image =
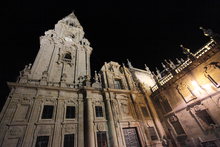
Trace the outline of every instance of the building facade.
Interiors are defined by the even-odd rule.
[[[161,138],[165,136],[165,132],[153,105],[149,102],[149,97],[141,89],[137,87],[137,83],[128,67],[122,66],[115,62],[105,63],[99,73],[95,73],[94,79],[91,78],[90,65],[90,57],[92,50],[89,41],[85,38],[83,29],[75,15],[72,13],[61,20],[56,24],[54,29],[46,32],[44,36],[40,37],[40,48],[37,56],[32,66],[31,64],[27,65],[21,72],[16,82],[8,82],[11,91],[4,106],[0,115],[0,146],[5,147],[28,147],[32,146],[39,147],[44,147],[48,146],[55,147],[71,147],[75,146],[82,147],[114,147],[133,146],[137,147],[146,146],[162,146]]]
[[[160,71],[156,68],[156,74],[153,74],[156,84],[149,88],[145,80],[142,84],[142,88],[146,91],[151,91],[150,97],[153,102],[154,107],[155,106],[161,122],[166,133],[176,146],[192,146],[215,147],[220,146],[220,85],[220,48],[219,35],[214,33],[210,30],[206,30],[202,28],[205,35],[210,37],[210,41],[195,53],[191,53],[190,50],[182,46],[184,52],[187,56],[186,60],[180,59],[182,60],[177,59],[177,63],[165,60],[165,64],[162,63],[164,70]]]
[[[203,29],[204,33],[211,38],[209,42],[195,53],[191,53],[190,50],[182,46],[184,52],[187,56],[186,60],[180,59],[175,62],[165,60],[165,64],[162,64],[164,70],[160,71],[156,68],[156,74],[146,66],[145,70],[134,68],[128,60],[128,67],[112,61],[104,64],[99,73],[95,72],[94,77],[91,77],[90,56],[93,50],[88,40],[84,37],[84,33],[83,29],[75,15],[72,13],[56,23],[54,29],[45,32],[45,35],[40,37],[40,48],[37,56],[33,64],[27,65],[21,72],[16,82],[7,82],[11,90],[0,115],[0,146],[5,147],[63,147],[147,147],[160,147],[164,146],[175,147],[191,147],[196,146],[213,147],[220,146],[220,95],[219,91],[220,83],[220,48],[218,35]]]

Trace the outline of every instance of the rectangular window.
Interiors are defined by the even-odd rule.
[[[171,111],[172,111],[172,109],[167,99],[163,100],[163,106],[166,113],[167,111],[167,113]]]
[[[208,125],[215,124],[215,123],[211,117],[206,110],[201,110],[197,112],[196,113],[196,114],[202,121]]]
[[[178,135],[185,134],[185,133],[179,121],[174,121],[176,122],[172,122],[172,124],[175,130]]]
[[[148,127],[149,135],[150,133],[151,140],[158,140],[158,138],[154,127]]]
[[[54,107],[53,105],[44,105],[43,111],[42,114],[42,119],[52,119],[53,115],[53,111]]]
[[[97,117],[103,117],[103,115],[102,106],[95,106],[96,116]]]
[[[146,107],[141,107],[142,112],[144,116],[145,117],[149,117],[148,111],[147,111]]]
[[[106,133],[105,131],[99,131],[101,132],[97,132],[97,141],[98,147],[107,147],[108,146],[107,142],[107,138]]]
[[[65,135],[64,136],[64,147],[74,147],[74,134],[67,134]]]
[[[214,141],[210,141],[206,142],[202,142],[201,145],[202,143],[202,147],[217,147],[217,146]]]
[[[114,81],[114,85],[115,89],[123,89],[122,83],[121,79],[115,79]]]
[[[38,136],[37,139],[35,147],[48,147],[49,137],[50,136]]]
[[[75,106],[67,106],[66,109],[66,117],[67,119],[71,119],[75,118]]]

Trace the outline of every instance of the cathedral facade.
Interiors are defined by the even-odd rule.
[[[63,147],[142,147],[183,146],[216,146],[220,145],[220,100],[219,96],[220,72],[220,54],[218,41],[215,36],[211,34],[211,41],[194,54],[189,51],[189,49],[183,48],[187,56],[186,60],[178,60],[175,64],[171,61],[166,61],[163,71],[156,70],[156,74],[150,71],[148,67],[145,70],[134,68],[128,60],[128,67],[112,61],[104,64],[99,72],[95,72],[94,77],[91,79],[90,60],[90,56],[93,50],[88,40],[84,37],[84,33],[83,29],[75,15],[72,13],[56,23],[54,29],[47,31],[44,36],[40,37],[40,48],[33,65],[29,64],[21,72],[16,82],[7,82],[11,90],[0,115],[0,146],[5,147]]]

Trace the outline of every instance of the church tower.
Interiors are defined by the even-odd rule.
[[[72,13],[56,23],[54,29],[45,32],[45,35],[40,37],[40,48],[37,56],[32,66],[31,64],[25,66],[24,70],[21,71],[17,81],[15,82],[8,82],[11,91],[8,97],[0,115],[0,146],[16,147],[20,146],[27,147],[34,146],[38,147],[49,146],[57,147],[64,146],[84,146],[84,122],[83,115],[84,111],[83,94],[79,92],[79,88],[83,86],[83,81],[90,79],[90,57],[92,50],[89,41],[85,38],[83,29],[75,15]]]
[[[69,15],[61,20],[55,25],[55,29],[47,31],[44,36],[40,37],[40,49],[35,61],[31,70],[31,74],[28,76],[32,79],[38,80],[44,78],[49,82],[53,82],[57,83],[65,81],[67,84],[77,87],[79,84],[81,78],[85,78],[86,76],[90,77],[90,57],[92,50],[88,41],[84,36],[84,32],[82,27],[73,12]]]

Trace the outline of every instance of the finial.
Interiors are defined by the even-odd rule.
[[[95,71],[94,79],[96,83],[97,81],[98,83],[99,76],[98,78],[97,71]]]
[[[170,64],[169,64],[172,69],[173,69],[177,66],[169,59]]]
[[[176,60],[178,63],[179,64],[181,64],[181,62],[177,57]]]
[[[160,78],[161,78],[161,74],[157,67],[156,68],[157,77]]]
[[[161,63],[163,68],[166,69],[166,67],[163,62]]]
[[[180,46],[183,50],[183,53],[187,55],[190,54],[190,49],[186,48],[181,44]]]
[[[133,68],[133,67],[130,61],[127,59],[127,64],[129,68]]]
[[[143,65],[145,65],[145,69],[146,71],[150,71],[148,66],[145,64]]]
[[[30,70],[32,65],[33,64],[29,63],[28,68]]]
[[[168,61],[165,59],[165,61],[164,59],[165,63],[169,65]]]
[[[184,61],[184,59],[182,57],[181,60],[182,64]]]

